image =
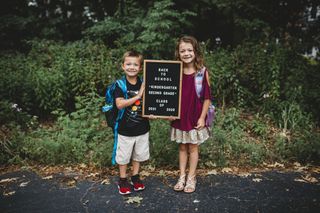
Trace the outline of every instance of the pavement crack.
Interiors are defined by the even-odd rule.
[[[81,205],[83,206],[86,212],[87,213],[89,213],[89,210],[87,205],[89,201],[90,200],[85,200],[85,198],[91,189],[92,189],[100,182],[95,182],[91,184],[91,185],[86,191],[83,195],[80,200]]]

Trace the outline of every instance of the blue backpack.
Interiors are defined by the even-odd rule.
[[[107,87],[106,92],[105,99],[106,103],[102,108],[102,110],[105,114],[107,125],[113,129],[113,132],[116,128],[116,124],[122,119],[124,112],[125,109],[118,110],[115,103],[114,92],[117,85],[122,91],[125,97],[126,100],[127,98],[127,92],[126,81],[125,77],[121,77],[123,78],[117,80]]]
[[[102,112],[104,112],[106,117],[107,125],[112,128],[114,135],[114,141],[112,157],[112,164],[115,165],[116,163],[115,159],[118,139],[118,130],[119,124],[124,114],[125,110],[125,108],[118,110],[115,103],[114,92],[117,85],[119,86],[119,87],[122,91],[124,95],[125,99],[127,99],[127,94],[126,79],[124,75],[122,78],[117,80],[107,87],[105,97],[106,103],[102,108]]]

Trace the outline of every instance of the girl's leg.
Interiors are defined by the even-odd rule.
[[[199,152],[198,145],[194,144],[189,144],[189,150],[188,148],[189,152],[189,176],[192,177],[196,175],[196,170],[198,162],[199,156]]]
[[[186,173],[186,169],[188,157],[188,145],[184,144],[179,144],[179,162],[180,176],[184,176]]]
[[[139,172],[140,164],[141,163],[133,160],[132,161],[132,176],[137,175]]]
[[[198,145],[190,144],[189,145],[188,149],[189,151],[189,173],[187,179],[186,185],[184,189],[184,192],[191,193],[195,191],[196,185],[196,177],[195,179],[196,174],[196,170],[198,162],[199,155],[198,152]]]
[[[188,159],[187,145],[185,144],[179,144],[179,160],[180,176],[175,186],[174,185],[174,190],[177,191],[183,191],[184,189],[185,183],[187,159]]]

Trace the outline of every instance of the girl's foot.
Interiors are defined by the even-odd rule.
[[[195,175],[191,176],[188,176],[187,179],[186,186],[184,188],[184,192],[189,193],[191,193],[195,191],[196,187],[196,181],[197,183]]]
[[[181,175],[178,180],[178,181],[174,187],[174,190],[177,191],[183,191],[184,189],[185,184],[186,180],[184,179],[186,179],[186,175]]]

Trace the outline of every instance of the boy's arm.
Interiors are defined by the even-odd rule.
[[[144,84],[142,84],[139,91],[137,95],[129,99],[124,99],[126,98],[120,97],[116,98],[116,105],[119,110],[126,107],[130,106],[136,102],[137,100],[141,99],[143,94],[144,88]]]

